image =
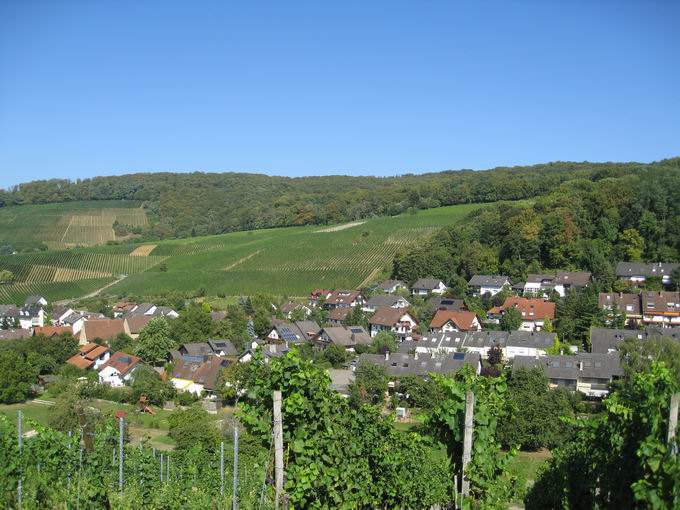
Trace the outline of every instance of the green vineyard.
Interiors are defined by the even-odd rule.
[[[355,288],[367,284],[390,271],[391,261],[396,253],[426,239],[440,228],[456,222],[481,205],[470,204],[421,211],[417,214],[376,218],[328,227],[310,226],[240,232],[208,237],[123,245],[108,245],[93,247],[0,256],[0,269],[10,270],[15,276],[14,284],[0,287],[0,302],[15,302],[23,296],[33,293],[41,293],[52,298],[74,297],[80,290],[84,295],[111,281],[121,275],[129,275],[105,291],[113,294],[158,295],[173,291],[192,293],[202,287],[210,294],[240,295],[262,293],[302,296],[315,287],[338,288]],[[101,228],[95,219],[77,219],[77,228]],[[128,214],[133,214],[130,209],[122,209]]]

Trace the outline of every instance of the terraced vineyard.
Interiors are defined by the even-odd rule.
[[[117,239],[112,226],[115,221],[127,225],[144,228],[149,225],[145,210],[141,208],[141,203],[126,201],[91,201],[89,202],[73,202],[60,204],[30,205],[0,208],[0,245],[9,245],[16,249],[36,246],[44,242],[50,249],[61,249],[78,246],[93,246]]]
[[[206,237],[132,245],[97,247],[16,255],[0,256],[0,269],[8,269],[15,274],[16,283],[0,287],[0,301],[14,302],[32,293],[50,293],[49,297],[70,297],[80,286],[89,292],[106,284],[119,274],[130,275],[106,291],[112,294],[156,295],[174,291],[192,292],[202,287],[210,294],[243,295],[263,292],[276,294],[305,295],[314,287],[355,288],[389,272],[392,259],[397,252],[415,243],[421,242],[442,226],[454,223],[473,210],[483,206],[471,204],[421,211],[417,214],[374,219],[321,229],[317,226],[261,230]],[[165,271],[158,270],[162,261]]]

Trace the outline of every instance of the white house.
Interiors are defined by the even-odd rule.
[[[432,278],[421,278],[414,283],[411,288],[412,295],[417,296],[426,296],[430,294],[444,294],[447,289],[446,285],[441,280]]]
[[[365,301],[362,310],[367,313],[373,313],[378,309],[385,306],[393,308],[406,308],[410,306],[410,302],[398,295],[384,294],[378,294]]]
[[[488,295],[493,296],[499,293],[505,288],[509,288],[512,284],[510,280],[507,276],[497,275],[474,275],[468,283],[468,287],[470,287],[474,296],[481,296]]]
[[[504,353],[504,357],[509,360],[517,356],[545,356],[548,349],[552,348],[556,337],[556,333],[518,331],[511,331],[508,336]]]
[[[417,321],[404,309],[385,306],[378,309],[373,316],[369,319],[370,331],[371,337],[375,337],[379,332],[384,331],[392,332],[402,339],[410,339],[417,326]]]
[[[131,376],[141,360],[140,358],[123,352],[116,352],[102,365],[99,374],[99,379],[100,383],[108,384],[113,387],[120,387],[124,385],[126,381],[130,380]]]

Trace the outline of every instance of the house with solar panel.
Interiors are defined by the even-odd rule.
[[[273,325],[266,337],[266,341],[274,343],[284,343],[288,345],[295,345],[309,342],[321,331],[321,327],[314,321],[303,321],[289,322],[276,319],[272,320]]]
[[[332,344],[343,348],[350,352],[354,352],[356,346],[361,345],[370,345],[372,342],[372,338],[364,328],[360,326],[335,326],[323,328],[313,340],[314,346],[318,349],[324,349]]]

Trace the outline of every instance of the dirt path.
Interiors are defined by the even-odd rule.
[[[53,302],[54,305],[67,305],[72,302],[90,298],[94,297],[98,295],[105,290],[117,284],[125,279],[128,275],[122,275],[115,280],[96,290],[86,295],[75,298]]]
[[[341,231],[350,228],[364,224],[367,221],[358,221],[331,227],[314,231],[314,233],[325,233]]]
[[[368,285],[375,277],[377,277],[381,270],[381,268],[379,267],[375,267],[369,274],[361,283],[358,287],[359,288],[363,288],[363,287]]]
[[[262,249],[254,252],[236,261],[223,269],[224,271],[228,271],[241,264],[262,252],[263,251]]]

